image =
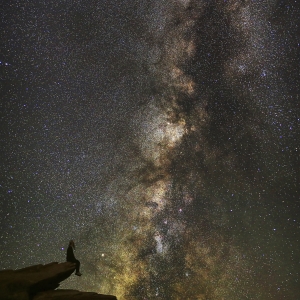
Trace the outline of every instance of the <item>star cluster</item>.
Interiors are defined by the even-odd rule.
[[[4,2],[2,20],[3,36],[0,55],[1,83],[1,198],[0,269],[19,268],[34,264],[65,260],[67,241],[74,238],[76,245],[76,257],[81,261],[83,277],[70,277],[61,287],[114,294],[120,299],[192,299],[296,299],[300,296],[299,282],[300,262],[299,243],[300,224],[299,215],[299,51],[300,47],[299,18],[300,8],[296,1],[177,0],[145,1],[51,1],[40,3],[20,0]]]

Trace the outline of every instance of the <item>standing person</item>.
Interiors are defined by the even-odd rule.
[[[67,251],[67,255],[66,259],[68,263],[69,262],[76,263],[76,271],[75,275],[79,276],[83,275],[79,272],[80,266],[80,261],[75,258],[73,250],[75,250],[75,244],[73,240],[70,240],[69,245]]]

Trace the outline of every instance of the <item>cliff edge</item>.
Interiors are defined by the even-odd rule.
[[[54,262],[44,265],[37,265],[17,270],[4,270],[0,271],[0,300],[117,300],[116,296],[98,294],[89,292],[82,292],[75,290],[63,290],[57,289],[60,282],[68,278],[75,270],[75,264],[68,262],[63,263]]]

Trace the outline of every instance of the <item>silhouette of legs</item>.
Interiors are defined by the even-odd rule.
[[[79,272],[80,266],[80,261],[76,259],[74,262],[76,263],[76,273],[81,273]]]
[[[68,261],[76,264],[76,270],[75,275],[80,276],[82,275],[79,270],[80,268],[80,261],[76,259],[71,261],[70,260]]]

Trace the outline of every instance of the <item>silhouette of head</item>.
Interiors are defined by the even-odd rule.
[[[69,246],[71,246],[74,250],[75,248],[75,244],[73,240],[70,240],[69,242]]]

